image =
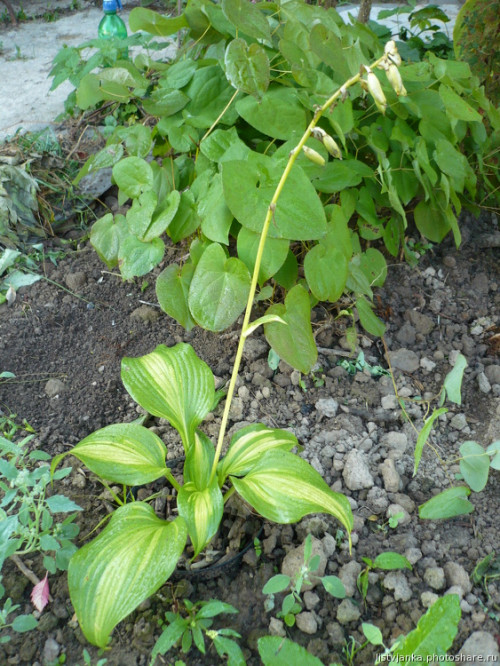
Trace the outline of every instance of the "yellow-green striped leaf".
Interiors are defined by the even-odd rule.
[[[108,525],[98,537],[75,553],[69,564],[68,581],[71,600],[83,632],[88,641],[102,648],[106,647],[109,636],[114,627],[141,603],[163,585],[173,571],[186,543],[187,535],[186,524],[181,517],[170,523],[159,519],[149,505],[137,501],[119,508],[113,515]]]
[[[248,473],[261,456],[269,450],[278,449],[289,451],[299,445],[295,435],[285,430],[269,428],[262,424],[252,424],[241,429],[233,436],[228,452],[219,465],[219,486],[223,483],[228,475],[241,476]]]
[[[193,482],[184,483],[178,495],[178,508],[179,514],[187,524],[187,528],[194,550],[195,558],[199,553],[209,542],[218,530],[223,512],[223,497],[215,477],[210,486],[199,491]]]
[[[320,475],[304,460],[292,453],[280,450],[271,450],[261,456],[248,474],[244,478],[230,477],[237,492],[265,518],[278,523],[290,523],[298,521],[308,514],[321,512],[330,514],[337,518],[350,534],[353,526],[352,512],[347,498],[343,495],[332,491]]]
[[[201,431],[197,431],[194,437],[193,444],[188,451],[186,455],[186,461],[184,467],[184,481],[187,483],[191,481],[198,490],[202,490],[207,487],[215,454],[214,446],[210,438]]]
[[[124,358],[122,362],[121,377],[126,389],[133,399],[151,414],[167,419],[180,433],[186,453],[193,441],[196,428],[211,409],[214,401],[215,387],[213,375],[208,365],[199,358],[189,344],[180,343],[168,349],[165,345],[158,345],[153,352],[138,358]]]
[[[99,477],[117,483],[129,485],[141,485],[152,482],[160,477],[165,473],[166,467],[165,463],[166,447],[158,436],[143,426],[134,424],[115,424],[96,431],[81,441],[69,452],[82,462]],[[63,457],[68,454],[64,454],[54,459],[53,469]]]

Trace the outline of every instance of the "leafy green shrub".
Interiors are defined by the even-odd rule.
[[[112,167],[121,203],[132,202],[126,215],[108,213],[92,226],[91,242],[109,269],[118,266],[124,279],[145,275],[164,259],[164,232],[175,243],[189,243],[189,257],[181,263],[168,266],[157,279],[157,296],[162,309],[188,329],[198,325],[213,331],[223,330],[235,321],[244,308],[262,224],[289,155],[319,106],[323,105],[335,87],[354,75],[383,48],[379,37],[365,25],[345,25],[335,10],[307,5],[302,0],[254,5],[246,0],[225,0],[218,5],[206,0],[191,0],[182,15],[171,20],[142,7],[132,10],[130,28],[164,36],[185,29],[185,43],[174,62],[166,65],[141,56],[83,76],[75,96],[82,109],[105,103],[133,104],[145,114],[143,121],[116,128],[104,149],[88,160],[80,176],[103,167]],[[471,206],[479,188],[476,170],[481,171],[487,188],[494,191],[496,175],[489,156],[495,149],[494,131],[500,127],[500,118],[465,63],[440,59],[431,51],[423,61],[401,67],[402,83],[394,89],[380,72],[373,72],[387,100],[382,118],[365,90],[368,74],[326,113],[294,165],[275,210],[259,276],[257,300],[272,302],[266,312],[280,315],[289,325],[267,324],[265,335],[279,356],[305,373],[312,369],[317,355],[310,324],[310,309],[318,300],[333,303],[344,297],[344,311],[359,315],[360,324],[371,334],[382,335],[384,328],[371,309],[372,287],[383,284],[387,270],[386,256],[372,244],[383,244],[388,255],[414,257],[406,239],[408,218],[413,219],[419,232],[432,242],[439,242],[451,231],[458,246],[461,233],[456,219],[463,205]],[[489,136],[482,121],[487,114],[492,131]],[[321,140],[326,133],[334,141],[327,146]]]

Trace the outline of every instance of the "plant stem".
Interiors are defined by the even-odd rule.
[[[317,108],[313,118],[296,147],[291,152],[286,166],[269,205],[262,229],[252,277],[250,289],[239,341],[229,385],[217,443],[216,451],[209,482],[212,483],[221,453],[232,400],[240,367],[246,337],[245,333],[249,326],[262,258],[270,224],[275,212],[277,203],[292,168],[304,145],[323,114],[338,98],[345,94],[346,90],[360,80],[362,73],[357,74],[349,79],[321,106]],[[375,68],[386,58],[385,54],[370,65],[370,70]]]

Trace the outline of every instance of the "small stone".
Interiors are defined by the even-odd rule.
[[[405,551],[404,555],[409,562],[413,565],[415,565],[423,556],[421,550],[415,547],[414,548],[410,548]]]
[[[426,591],[421,594],[421,602],[424,607],[425,608],[429,608],[436,602],[439,597],[438,595],[434,593],[429,591]]]
[[[491,385],[485,373],[486,372],[482,372],[477,375],[477,379],[479,390],[484,393],[487,394],[491,391]]]
[[[403,326],[399,330],[396,334],[396,338],[400,344],[407,346],[408,345],[414,345],[416,340],[416,331],[414,327],[409,322],[405,322]]]
[[[435,326],[434,322],[432,318],[419,312],[415,310],[410,310],[407,312],[409,320],[415,328],[417,333],[424,335],[424,336],[429,335]]]
[[[268,353],[269,347],[265,340],[251,336],[249,336],[245,342],[245,346],[243,352],[243,357],[248,360],[253,361],[257,359],[262,357]]]
[[[142,305],[137,308],[130,314],[130,318],[137,321],[142,321],[143,323],[150,324],[154,323],[160,316],[160,311],[157,309],[146,305]]]
[[[389,352],[389,357],[391,365],[394,369],[399,369],[403,371],[411,373],[417,370],[419,366],[419,356],[414,352],[406,348],[402,348],[398,350]]]
[[[332,556],[336,550],[336,542],[334,536],[326,532],[321,541],[322,541],[324,551],[328,559]]]
[[[428,586],[435,590],[442,590],[446,584],[445,573],[442,567],[428,567],[424,573],[424,580]]]
[[[465,414],[461,413],[458,413],[453,416],[450,421],[450,426],[456,430],[460,431],[464,429],[467,425]]]
[[[412,592],[404,574],[400,571],[390,571],[383,577],[383,587],[388,590],[393,590],[395,601],[408,601],[412,596]]]
[[[230,417],[234,422],[239,421],[243,418],[244,410],[244,405],[242,399],[239,397],[235,397],[232,401],[230,411]]]
[[[407,495],[400,493],[396,493],[392,498],[395,503],[400,505],[403,509],[409,513],[412,513],[415,509],[415,502]]]
[[[484,372],[490,384],[500,384],[500,365],[490,365],[486,367]]]
[[[451,586],[460,586],[464,593],[467,594],[471,592],[472,588],[472,584],[470,580],[469,575],[462,565],[455,562],[449,562],[445,564],[444,568],[447,584]]]
[[[339,623],[335,622],[331,622],[326,625],[326,629],[330,638],[331,642],[335,645],[343,645],[345,640],[344,630],[342,628]]]
[[[388,410],[392,410],[397,408],[398,404],[396,396],[393,394],[388,394],[390,395],[386,395],[381,398],[381,404],[383,409]]]
[[[393,450],[397,451],[401,455],[405,452],[407,447],[408,441],[406,434],[402,432],[391,431],[382,436],[381,440],[381,444],[386,447]]]
[[[430,359],[426,357],[425,357],[420,360],[420,367],[427,372],[430,372],[435,369],[436,365],[436,363]]]
[[[482,663],[494,663],[498,662],[500,658],[500,654],[497,642],[493,635],[484,631],[476,631],[466,640],[462,647],[458,656],[471,657],[474,661],[467,660],[467,663],[477,664]]]
[[[20,646],[19,651],[19,656],[21,660],[29,663],[33,663],[33,657],[37,651],[38,647],[37,642],[33,640],[24,640]]]
[[[482,272],[477,274],[474,278],[471,283],[471,289],[475,292],[484,293],[482,294],[487,294],[489,289],[489,281],[488,277],[486,273]]]
[[[54,398],[64,391],[65,385],[61,380],[57,379],[49,379],[45,386],[45,392],[49,398]]]
[[[320,601],[320,597],[315,593],[311,591],[306,591],[303,596],[305,606],[308,610],[312,610],[318,605]]]
[[[356,449],[352,449],[346,457],[344,463],[343,476],[346,487],[351,490],[358,490],[374,487],[374,480],[371,474],[364,454]]]
[[[58,656],[60,652],[60,646],[58,642],[53,638],[49,637],[45,642],[43,649],[43,657],[44,663],[51,663],[56,661]]]
[[[328,418],[333,418],[337,413],[339,406],[338,402],[332,398],[318,399],[315,404],[316,409],[320,415],[320,416]]]
[[[75,292],[80,291],[87,282],[87,278],[86,274],[82,271],[78,271],[74,272],[70,272],[65,275],[64,280],[67,286],[70,290]]]
[[[282,621],[274,617],[271,617],[269,625],[269,631],[270,635],[275,636],[286,637],[286,632],[284,624]]]
[[[354,604],[350,599],[347,598],[342,600],[337,609],[337,621],[342,625],[348,624],[352,622],[356,622],[360,618],[361,614],[359,607]]]
[[[299,574],[304,564],[304,554],[305,542],[298,547],[293,549],[288,552],[282,562],[281,573],[288,576],[293,580]],[[311,553],[312,557],[319,555],[319,565],[310,583],[303,584],[302,589],[303,592],[311,590],[318,584],[320,578],[324,575],[326,569],[327,559],[321,541],[312,536],[312,546]]]
[[[464,593],[462,588],[458,585],[455,585],[450,587],[450,588],[446,590],[445,595],[447,595],[454,594],[458,596],[460,600],[462,600]]]
[[[308,611],[304,611],[296,615],[296,624],[299,630],[305,633],[310,635],[316,633],[318,626],[317,621],[313,613]]]
[[[374,486],[368,493],[366,501],[371,510],[375,514],[380,514],[385,513],[389,504],[386,491],[384,489]]]
[[[343,584],[346,591],[346,595],[350,597],[354,596],[357,588],[357,579],[363,567],[353,559],[340,568],[338,576]]]
[[[386,514],[387,518],[389,519],[397,515],[399,515],[398,521],[398,525],[406,525],[411,522],[411,518],[408,512],[403,506],[399,504],[394,503],[389,505]]]
[[[443,257],[443,264],[448,268],[454,268],[456,265],[456,260],[453,256],[449,255],[447,255]]]
[[[380,465],[380,469],[383,479],[384,487],[386,491],[391,492],[397,492],[400,488],[401,480],[393,459],[388,458]]]

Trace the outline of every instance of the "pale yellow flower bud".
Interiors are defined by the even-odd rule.
[[[335,158],[342,160],[342,154],[340,148],[334,139],[329,135],[325,133],[325,135],[323,138],[323,143],[325,147],[329,153],[331,155]]]
[[[398,96],[406,96],[407,92],[403,84],[402,79],[398,68],[393,64],[391,62],[386,70],[386,75],[391,85]]]
[[[316,151],[304,145],[303,148],[304,153],[309,160],[316,164],[320,166],[325,166],[325,159]]]
[[[401,58],[398,52],[396,44],[394,40],[391,40],[385,44],[384,52],[390,62],[397,66],[400,66],[402,62]]]
[[[366,68],[367,73],[367,77],[366,84],[367,82],[368,89],[373,98],[376,105],[382,114],[384,114],[387,106],[387,102],[379,81],[375,74],[368,68]]]

